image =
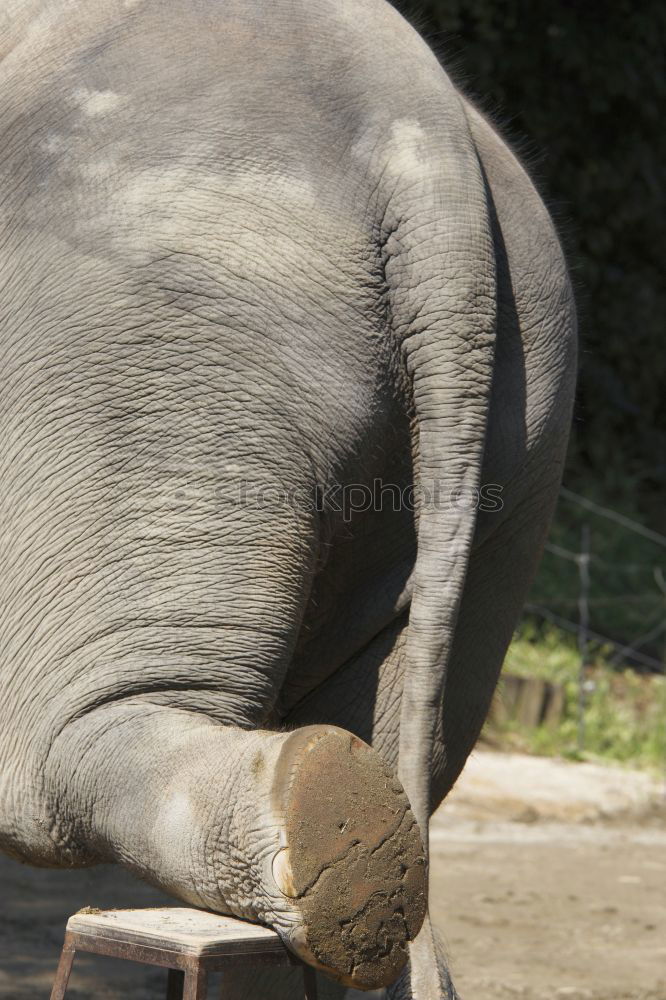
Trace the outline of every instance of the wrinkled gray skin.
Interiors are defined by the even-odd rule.
[[[0,844],[8,853],[34,864],[65,866],[116,860],[189,902],[267,921],[298,951],[294,917],[271,871],[280,826],[265,804],[286,728],[333,723],[362,737],[398,772],[426,840],[427,817],[450,789],[477,737],[548,526],[559,483],[569,423],[575,363],[575,318],[565,264],[549,218],[524,171],[490,126],[455,89],[423,41],[384,0],[8,0],[0,40],[1,569]],[[423,504],[416,520],[408,509],[358,512],[348,523],[334,507],[239,498],[239,481],[299,491],[301,499],[332,484],[371,484],[374,480],[450,491],[500,483],[503,509],[478,512],[473,504]],[[454,994],[427,919],[391,996],[423,1000]],[[294,978],[275,976],[257,988],[267,997],[298,993]]]

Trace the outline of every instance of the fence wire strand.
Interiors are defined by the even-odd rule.
[[[609,562],[595,555],[591,550],[576,552],[552,542],[547,542],[544,549],[548,554],[578,566],[578,591],[580,587],[581,570],[586,567],[602,569],[616,573],[651,573],[656,585],[655,591],[600,597],[586,596],[585,604],[591,608],[611,607],[626,604],[649,604],[653,613],[655,600],[661,608],[657,620],[650,614],[651,621],[643,622],[644,629],[630,642],[621,642],[590,628],[586,621],[584,632],[589,641],[608,647],[614,651],[611,663],[617,667],[624,659],[659,672],[664,672],[664,662],[642,651],[640,647],[666,633],[666,586],[662,567],[651,563],[621,563]],[[645,527],[633,519],[601,505],[563,486],[560,492],[561,499],[572,502],[583,509],[608,520],[661,547],[666,548],[666,536]],[[528,603],[525,608],[527,613],[538,616],[573,634],[580,636],[581,623],[568,618],[542,603]],[[559,595],[547,601],[563,608],[580,606],[580,592],[574,596]],[[586,569],[584,575],[588,579]]]

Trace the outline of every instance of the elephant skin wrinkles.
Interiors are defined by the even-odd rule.
[[[453,784],[480,731],[508,643],[536,567],[556,499],[569,429],[576,359],[576,318],[566,267],[549,215],[521,166],[488,122],[457,90],[423,41],[385,0],[104,0],[100,4],[8,0],[0,45],[0,353],[0,538],[0,847],[23,861],[56,867],[119,862],[186,902],[274,925],[291,949],[336,983],[325,989],[388,987],[391,1000],[455,996],[443,952],[427,918],[427,818]],[[418,494],[415,505],[383,503],[343,512],[333,501],[337,488],[370,490],[375,482]],[[441,486],[445,498],[473,493],[495,483],[503,501],[492,508],[423,499]],[[263,992],[272,1000],[282,994],[277,978]],[[228,988],[243,992],[241,973]]]

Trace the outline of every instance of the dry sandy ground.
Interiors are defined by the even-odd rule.
[[[465,1000],[666,1000],[666,814],[662,789],[643,775],[619,770],[479,751],[471,760],[455,791],[432,823],[433,917],[445,936],[457,986]],[[0,861],[0,998],[48,997],[67,915],[87,904],[103,907],[153,905],[164,898],[118,869],[100,868],[76,872],[37,871],[4,859]],[[164,996],[164,973],[128,964],[81,955],[76,964],[68,997],[146,1000]]]
[[[464,1000],[558,1000],[666,1000],[666,803],[663,786],[651,781],[646,775],[590,765],[503,754],[477,753],[470,759],[462,779],[433,822],[432,837],[434,884],[431,903],[435,923],[444,932],[456,984]]]

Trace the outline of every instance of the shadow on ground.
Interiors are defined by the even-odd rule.
[[[109,866],[73,871],[34,869],[0,856],[0,995],[4,1000],[49,997],[68,917],[82,907],[90,905],[102,908],[123,907],[138,907],[173,904],[173,900],[137,880],[124,870]],[[120,998],[128,995],[139,1000],[164,996],[167,972],[117,960],[81,954],[77,956],[67,995],[73,1000],[96,997]]]

